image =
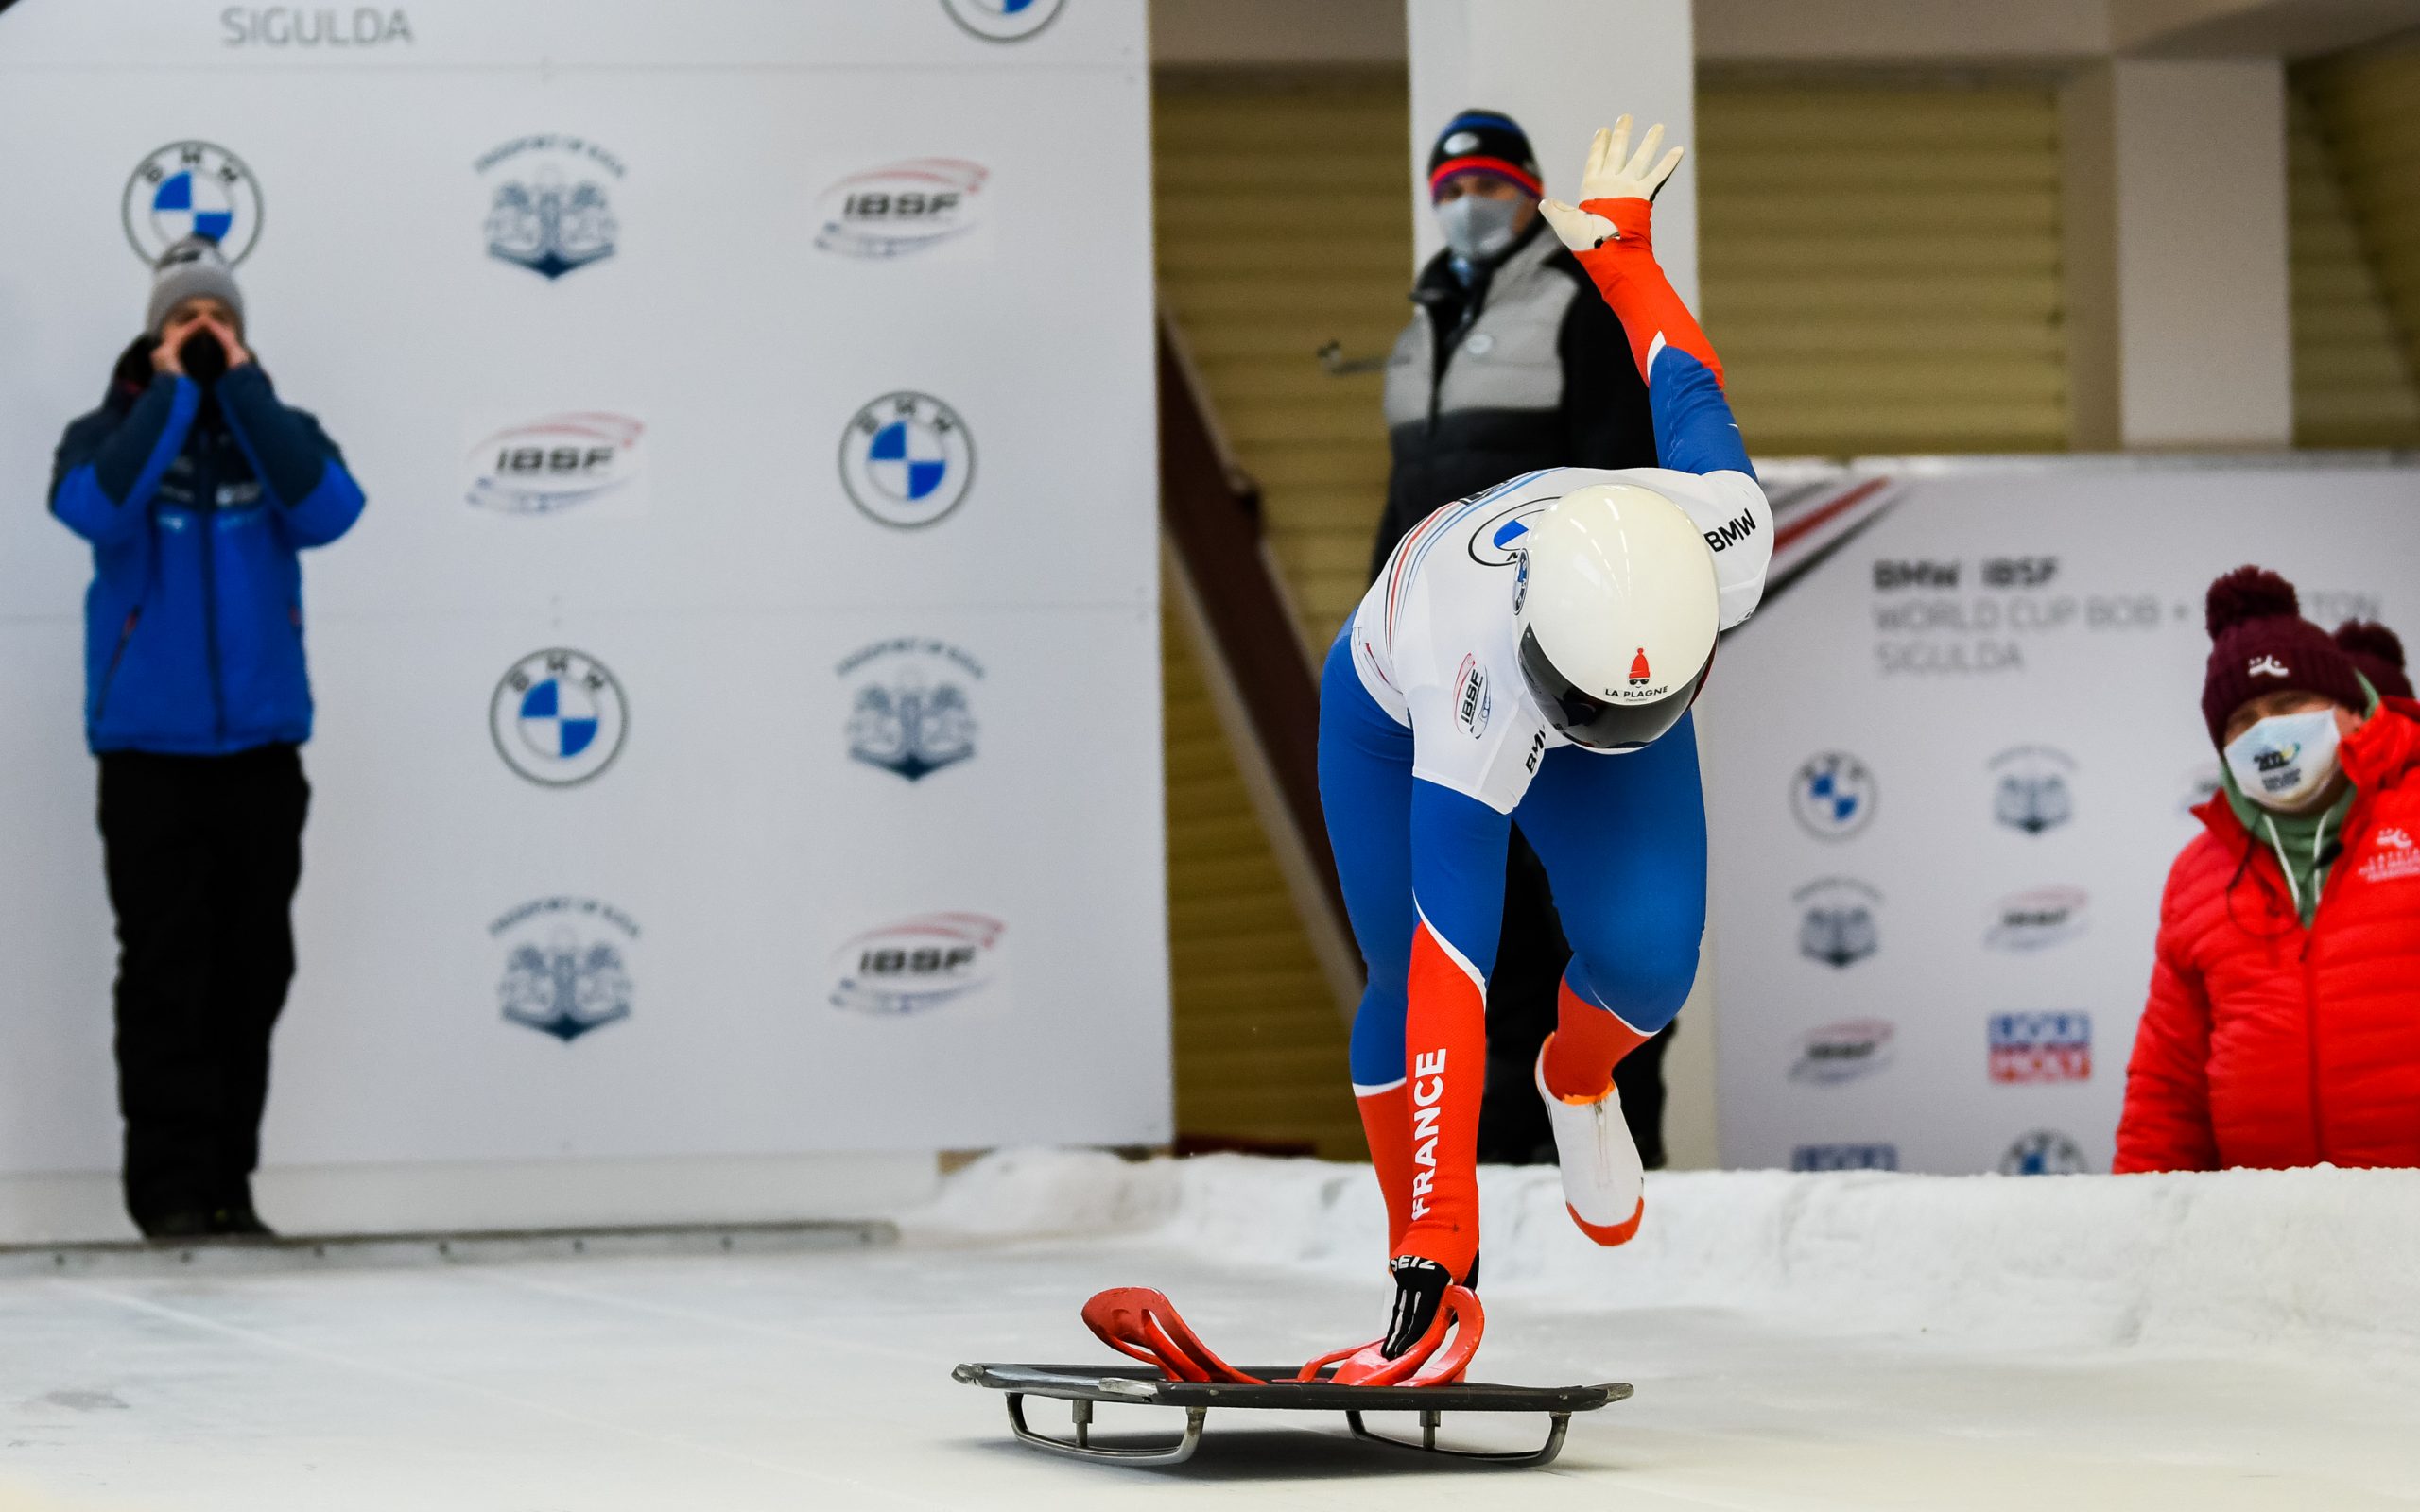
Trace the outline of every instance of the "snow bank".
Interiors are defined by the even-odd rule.
[[[2332,1347],[2406,1351],[2420,1344],[2420,1172],[2314,1170],[2119,1177],[1948,1177],[1873,1173],[1717,1172],[1651,1175],[1646,1223],[1632,1245],[1602,1251],[1573,1229],[1551,1168],[1488,1168],[1481,1177],[1485,1292],[1578,1309],[1704,1307],[1784,1315],[1798,1326],[1862,1334],[1933,1334],[2000,1346],[2139,1346],[2187,1350]],[[1382,1258],[1383,1211],[1367,1167],[1227,1156],[1132,1163],[1098,1152],[1022,1151],[994,1154],[949,1177],[934,1205],[902,1221],[911,1243],[1119,1235],[1218,1263],[1371,1276]]]

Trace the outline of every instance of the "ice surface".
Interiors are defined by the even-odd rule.
[[[1074,1465],[1010,1443],[997,1397],[947,1379],[959,1359],[1105,1359],[1075,1318],[1081,1297],[1109,1283],[1160,1284],[1229,1357],[1294,1357],[1374,1332],[1386,1295],[1367,1171],[1230,1159],[1139,1166],[1063,1153],[998,1157],[957,1176],[895,1250],[216,1276],[98,1275],[0,1280],[0,1507],[406,1509],[1132,1508],[1137,1501],[1252,1507],[1534,1505],[1639,1508],[2409,1507],[2420,1501],[2420,1283],[2411,1279],[2420,1177],[2332,1171],[2209,1177],[1978,1179],[1739,1174],[1655,1177],[1643,1238],[1626,1254],[1580,1245],[1558,1211],[1551,1171],[1488,1174],[1485,1378],[1532,1383],[1627,1379],[1639,1395],[1578,1421],[1550,1470],[1464,1470],[1349,1442],[1333,1418],[1217,1415],[1196,1462],[1166,1471]],[[1158,1427],[1166,1414],[1104,1409],[1103,1431]],[[1511,1447],[1527,1424],[1463,1429],[1466,1441]]]

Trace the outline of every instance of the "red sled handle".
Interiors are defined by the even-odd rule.
[[[1401,1385],[1428,1386],[1460,1382],[1483,1336],[1484,1312],[1475,1293],[1458,1284],[1446,1288],[1436,1316],[1427,1331],[1402,1355],[1390,1361],[1379,1351],[1384,1340],[1337,1350],[1310,1361],[1298,1372],[1297,1381],[1317,1381],[1323,1366],[1337,1365],[1332,1383],[1380,1386]],[[1450,1329],[1452,1343],[1445,1342]]]
[[[1163,1293],[1151,1288],[1124,1287],[1105,1290],[1089,1298],[1081,1312],[1082,1320],[1099,1339],[1120,1352],[1158,1367],[1168,1381],[1265,1385],[1263,1381],[1228,1365],[1196,1336]]]

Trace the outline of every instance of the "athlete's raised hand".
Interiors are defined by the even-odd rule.
[[[1582,182],[1582,203],[1617,199],[1651,200],[1684,158],[1685,149],[1677,145],[1657,158],[1665,135],[1662,124],[1651,125],[1634,154],[1629,144],[1634,119],[1625,113],[1610,129],[1599,129],[1593,141]],[[1592,249],[1617,232],[1613,221],[1604,216],[1549,198],[1541,201],[1540,209],[1565,245],[1576,252]]]

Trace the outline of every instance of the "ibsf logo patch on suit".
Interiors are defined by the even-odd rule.
[[[490,188],[484,230],[489,256],[556,280],[614,255],[621,229],[611,201],[611,191],[627,173],[623,162],[600,146],[574,135],[540,134],[513,139],[478,158],[475,167]]]
[[[482,434],[467,450],[466,503],[488,513],[522,516],[550,514],[583,507],[600,506],[591,512],[625,515],[643,512],[644,423],[631,417],[607,412],[586,411],[552,415]]]
[[[964,499],[973,480],[975,455],[971,433],[954,408],[931,395],[899,390],[870,402],[852,417],[841,437],[839,469],[844,488],[855,506],[871,519],[890,527],[910,529],[933,525],[951,514]]]
[[[1995,1013],[1988,1021],[1990,1080],[2002,1083],[2088,1081],[2092,1071],[2090,1014],[2080,1011]]]
[[[568,1042],[631,1016],[634,993],[630,959],[641,932],[630,916],[591,897],[553,896],[524,902],[491,924],[490,936],[505,947],[505,963],[497,992],[504,1019]]]
[[[816,246],[822,250],[860,259],[886,260],[949,247],[963,250],[978,245],[988,169],[976,163],[947,157],[906,160],[848,176],[825,190],[818,200]]]
[[[885,770],[912,782],[975,757],[979,726],[974,713],[970,690],[985,677],[981,663],[962,649],[935,638],[904,637],[872,644],[846,657],[835,670],[850,692],[846,737],[851,760]]]
[[[561,787],[582,783],[601,774],[619,753],[630,727],[627,701],[619,682],[603,664],[585,653],[566,648],[547,648],[521,658],[503,675],[491,698],[491,734],[498,753],[518,775],[538,785]]]
[[[1453,693],[1453,705],[1458,724],[1474,738],[1482,736],[1489,723],[1492,713],[1492,699],[1487,674],[1473,655],[1465,655],[1460,665]]]
[[[991,916],[965,912],[942,912],[912,917],[857,934],[842,943],[831,956],[837,981],[828,1000],[836,1008],[879,1017],[908,1016],[959,1005],[995,992],[1005,969],[1000,946],[1007,927]]]
[[[227,148],[206,141],[183,139],[153,150],[132,171],[122,194],[122,223],[130,247],[147,266],[153,265],[169,247],[192,235],[214,241],[230,266],[240,264],[256,245],[263,223],[263,203],[258,180],[241,160]]]

